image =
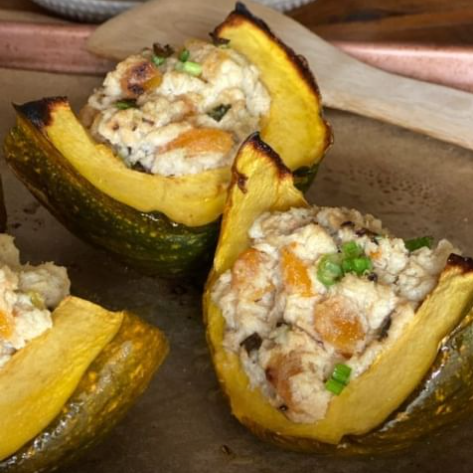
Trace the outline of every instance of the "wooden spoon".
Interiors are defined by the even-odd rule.
[[[432,136],[439,139],[473,149],[473,94],[394,75],[364,64],[340,51],[295,21],[276,11],[249,1],[245,4],[256,15],[264,19],[278,36],[295,50],[306,57],[317,79],[325,105],[335,108],[352,112],[377,119]],[[153,0],[145,3],[109,21],[97,29],[88,42],[89,49],[96,54],[115,59],[121,59],[155,42],[179,44],[190,38],[208,38],[208,33],[225,18],[235,5],[233,0]]]

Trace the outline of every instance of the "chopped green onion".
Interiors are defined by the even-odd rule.
[[[155,65],[159,67],[160,66],[165,63],[166,59],[166,58],[157,55],[153,55],[152,57],[152,61]]]
[[[340,363],[335,365],[333,373],[331,378],[347,386],[352,370],[350,366]]]
[[[176,65],[176,70],[181,72],[185,72],[191,75],[195,76],[199,76],[202,72],[202,67],[200,64],[190,61],[186,61],[188,62],[178,62]]]
[[[363,253],[363,248],[354,241],[344,243],[341,247],[341,253],[326,254],[321,259],[318,267],[317,274],[318,280],[326,286],[330,286],[342,279],[345,274],[349,273],[353,273],[360,276],[372,269],[372,263],[370,258]]]
[[[137,105],[136,100],[132,99],[123,99],[125,100],[116,101],[114,105],[117,109],[124,110],[132,108],[137,108]]]
[[[327,254],[322,257],[318,266],[317,275],[318,280],[326,286],[330,286],[332,285],[343,277],[343,272],[341,264],[341,259],[339,254],[333,253],[335,254]]]
[[[318,271],[317,276],[318,280],[324,284],[327,287],[334,285],[338,280],[338,278],[334,278],[334,277],[330,275],[320,271]]]
[[[325,384],[325,388],[329,391],[336,395],[338,395],[342,392],[345,387],[345,384],[340,382],[333,378],[329,378]]]
[[[409,240],[405,240],[404,242],[406,249],[410,252],[412,252],[423,247],[432,248],[434,239],[430,236],[426,236],[422,237]]]
[[[353,270],[357,275],[361,275],[368,271],[372,269],[372,263],[370,259],[366,256],[361,256],[363,257],[354,258],[351,260],[353,265]]]
[[[372,263],[369,257],[365,256],[360,256],[360,257],[344,259],[342,262],[342,268],[344,273],[354,273],[358,275],[361,275],[368,271],[372,269]]]
[[[195,62],[187,61],[184,65],[184,71],[194,76],[199,76],[202,72],[202,66],[199,64]]]
[[[350,242],[343,243],[341,248],[343,256],[347,258],[354,258],[363,255],[363,250],[361,246],[359,245],[354,241],[348,241]]]
[[[230,104],[222,104],[215,107],[206,114],[215,120],[215,121],[220,122],[225,115],[230,110],[231,106]]]
[[[347,273],[355,272],[354,264],[353,263],[353,259],[344,259],[342,262],[342,269],[345,275]]]
[[[184,62],[184,63],[188,61],[190,56],[190,51],[187,49],[183,49],[180,53],[178,59],[180,60],[178,61]]]

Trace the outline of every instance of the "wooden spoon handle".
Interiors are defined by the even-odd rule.
[[[325,105],[377,119],[422,133],[449,142],[473,149],[473,94],[394,75],[359,62],[323,40],[300,24],[276,11],[246,0],[247,5],[254,14],[264,19],[278,36],[295,50],[305,56],[316,76]],[[109,57],[120,59],[156,41],[179,44],[189,37],[208,38],[208,34],[234,7],[234,0],[220,0],[216,3],[205,0],[154,0],[115,18],[100,27],[92,36],[88,44],[92,52]]]
[[[354,59],[312,34],[310,40],[310,44],[301,45],[300,51],[304,51],[309,62],[316,74],[324,102],[327,106],[352,112],[396,125],[471,149],[473,149],[473,94],[442,86],[394,75],[364,64]],[[328,55],[329,47],[333,50]]]
[[[324,102],[327,106],[355,113],[387,122],[471,149],[473,149],[473,94],[442,86],[403,77],[385,72],[357,61],[313,35],[312,45],[301,50],[308,52],[307,58],[312,68],[316,73]],[[331,54],[320,55],[316,51],[328,52],[328,48],[333,48]]]
[[[274,11],[265,11],[264,17],[275,31],[295,50],[304,54],[316,76],[321,91],[324,104],[330,107],[352,112],[396,125],[471,149],[473,149],[473,94],[442,86],[403,77],[388,73],[358,61],[322,39],[297,22]]]

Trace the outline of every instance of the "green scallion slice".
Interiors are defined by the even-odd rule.
[[[404,241],[405,246],[408,251],[412,252],[424,247],[431,248],[432,248],[434,239],[430,236],[425,236],[423,237],[417,238]]]
[[[153,55],[152,57],[152,61],[155,65],[159,67],[160,66],[165,63],[166,59],[166,58],[157,55]]]
[[[114,105],[117,109],[124,110],[132,108],[137,108],[137,105],[136,100],[132,99],[123,99],[125,100],[121,100],[114,103]]]
[[[190,56],[190,52],[188,49],[184,49],[179,53],[178,60],[182,62],[186,62],[189,60]]]
[[[342,269],[345,275],[347,273],[355,272],[355,268],[353,263],[353,259],[344,259],[342,262]]]
[[[340,280],[343,276],[342,264],[340,255],[335,253],[333,254],[327,254],[322,257],[319,263],[317,271],[317,279],[321,282],[326,286],[330,286]]]
[[[190,75],[198,77],[202,72],[202,67],[200,64],[190,61],[186,61],[188,62],[178,62],[176,65],[176,70],[182,72],[188,73]]]
[[[353,272],[357,274],[357,275],[361,275],[368,271],[372,269],[372,263],[370,259],[366,256],[361,256],[363,257],[353,258],[351,262],[353,266]]]
[[[352,370],[350,366],[340,363],[335,365],[333,373],[331,378],[347,386]]]
[[[331,378],[327,380],[325,384],[325,388],[332,393],[336,395],[338,395],[342,392],[345,387],[345,384],[340,382],[333,378]]]
[[[343,243],[341,248],[343,256],[346,258],[353,258],[358,257],[363,255],[363,248],[354,241],[348,241],[350,242]]]
[[[230,110],[231,106],[230,104],[220,104],[209,111],[208,110],[207,115],[214,119],[215,121],[220,122],[225,115]]]

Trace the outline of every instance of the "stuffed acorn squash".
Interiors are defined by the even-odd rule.
[[[191,40],[180,51],[158,44],[123,61],[106,78],[103,84],[90,98],[81,115],[82,124],[75,116],[66,98],[49,98],[16,107],[18,122],[5,142],[6,159],[17,175],[44,205],[75,233],[92,243],[107,249],[134,266],[165,276],[181,275],[201,269],[204,261],[209,260],[217,238],[220,217],[226,197],[231,163],[241,142],[252,132],[260,130],[262,137],[278,151],[285,163],[295,173],[297,185],[306,189],[313,179],[318,165],[331,141],[331,131],[323,117],[317,85],[304,60],[280,41],[262,21],[253,16],[240,4],[212,34],[213,44]]]
[[[0,322],[0,471],[24,473],[52,470],[75,458],[109,432],[147,386],[152,376],[167,354],[168,346],[163,334],[134,315],[126,312],[110,312],[92,303],[68,295],[69,281],[65,269],[49,263],[38,266],[20,265],[18,251],[9,235],[0,235],[0,273],[1,277]]]
[[[321,452],[366,453],[394,450],[408,446],[428,433],[460,419],[472,410],[470,399],[473,393],[472,348],[473,260],[454,254],[452,245],[444,239],[432,250],[429,237],[405,241],[390,235],[374,217],[347,209],[310,207],[295,187],[292,175],[275,153],[254,134],[242,147],[236,159],[216,254],[204,297],[207,335],[217,375],[235,416],[260,437],[290,449]]]

